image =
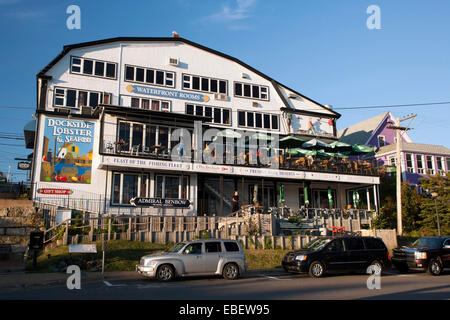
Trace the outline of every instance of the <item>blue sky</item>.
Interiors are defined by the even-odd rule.
[[[450,101],[450,4],[448,0],[420,1],[386,0],[317,0],[313,1],[211,0],[120,1],[0,0],[0,32],[2,43],[0,54],[0,106],[1,132],[22,134],[23,127],[31,118],[36,101],[35,75],[62,50],[63,45],[118,36],[170,36],[175,29],[182,37],[233,56],[243,61],[282,83],[323,104],[330,104],[343,116],[337,121],[339,129],[389,110],[398,117],[417,112],[410,135],[415,142],[445,145],[449,148],[450,105],[351,110],[338,110],[345,107],[406,104]],[[24,171],[17,171],[15,157],[24,157],[32,151],[23,148],[23,141],[0,139],[0,171],[7,172],[10,164],[16,181],[25,178]],[[75,4],[81,8],[81,30],[67,30],[67,6]],[[366,11],[370,5],[378,5],[381,10],[381,30],[369,30],[365,23],[370,16]]]

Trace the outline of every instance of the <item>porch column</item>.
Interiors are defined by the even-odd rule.
[[[366,188],[366,192],[367,200],[368,210],[371,210],[370,195],[369,188]]]
[[[220,216],[223,216],[223,195],[224,197],[223,188],[223,177],[224,176],[220,175]]]
[[[241,202],[241,206],[245,205],[244,204],[244,195],[245,189],[244,184],[245,180],[244,182],[244,176],[242,176],[241,185],[241,194],[240,198]]]
[[[376,212],[377,214],[379,210],[378,203],[378,197],[376,187],[376,185],[373,185],[374,199],[375,209],[376,207]]]

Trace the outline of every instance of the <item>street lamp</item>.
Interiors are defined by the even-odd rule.
[[[429,193],[428,189],[427,191],[429,195],[430,194],[433,199],[434,199],[435,203],[435,208],[437,220],[438,235],[439,237],[441,236],[440,227],[438,211],[437,206],[437,200],[438,194],[437,192],[433,192]]]

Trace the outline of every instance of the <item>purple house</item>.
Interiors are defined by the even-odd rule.
[[[338,131],[338,136],[342,142],[353,144],[363,144],[375,147],[376,149],[375,157],[379,164],[387,167],[387,172],[395,172],[396,158],[396,131],[387,127],[396,123],[396,119],[389,111],[379,115]],[[414,185],[419,185],[419,178],[425,177],[429,174],[432,175],[439,174],[444,175],[450,171],[450,149],[443,146],[414,143],[405,132],[402,136],[401,151],[402,181],[408,181]]]

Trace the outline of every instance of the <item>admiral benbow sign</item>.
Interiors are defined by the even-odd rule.
[[[127,91],[131,93],[142,94],[161,97],[170,98],[200,102],[207,102],[210,100],[209,96],[201,94],[196,93],[179,91],[173,90],[163,89],[145,86],[137,85],[128,85],[126,88]]]
[[[169,207],[186,208],[190,206],[190,201],[187,199],[173,199],[151,198],[142,198],[136,197],[131,199],[130,200],[130,204],[134,205],[135,206],[146,206],[165,207]]]

